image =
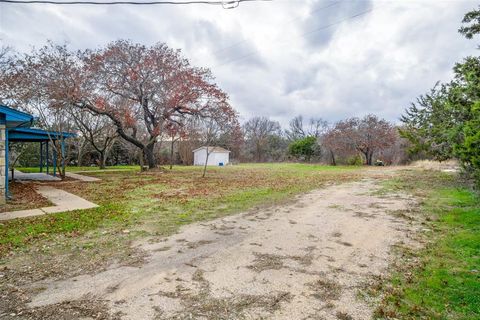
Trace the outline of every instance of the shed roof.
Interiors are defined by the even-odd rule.
[[[230,151],[221,147],[212,146],[208,146],[208,150],[209,152],[218,153],[230,153]],[[207,149],[207,146],[203,146],[201,147],[196,149],[191,152],[196,152],[201,150],[203,149]]]

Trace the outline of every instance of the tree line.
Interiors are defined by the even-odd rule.
[[[153,168],[158,165],[189,164],[193,162],[192,150],[200,146],[221,146],[231,151],[232,161],[247,162],[299,161],[338,164],[397,164],[405,161],[404,143],[395,125],[374,115],[368,115],[362,118],[350,118],[331,124],[320,118],[305,119],[301,116],[294,117],[286,130],[278,122],[265,117],[252,117],[240,125],[238,114],[230,103],[227,94],[219,88],[209,70],[192,66],[179,50],[173,50],[163,43],[147,46],[124,40],[119,40],[94,50],[73,51],[66,46],[51,43],[25,54],[19,54],[8,48],[0,50],[0,102],[38,115],[37,126],[54,131],[77,132],[77,138],[67,140],[66,162],[71,165],[97,165],[102,168],[107,165],[136,164]],[[38,146],[33,144],[12,145],[15,154],[22,154],[18,163],[25,165],[37,165]],[[61,160],[60,147],[52,142],[53,150]]]
[[[322,162],[334,165],[341,164],[399,164],[407,161],[404,145],[406,141],[399,136],[397,127],[391,123],[374,115],[370,114],[362,118],[353,117],[331,124],[320,118],[310,118],[306,120],[300,115],[295,117],[290,121],[288,129],[282,130],[280,124],[265,117],[255,117],[247,121],[243,126],[245,137],[245,145],[243,158],[249,161],[287,161]]]

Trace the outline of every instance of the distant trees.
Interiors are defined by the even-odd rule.
[[[288,158],[306,162],[315,161],[321,161],[328,162],[334,165],[338,163],[347,164],[353,161],[358,162],[363,160],[365,164],[372,165],[376,159],[389,164],[395,162],[401,162],[403,153],[399,150],[402,146],[396,127],[387,121],[374,115],[368,115],[362,118],[350,118],[339,121],[330,127],[326,121],[319,118],[312,118],[305,124],[302,116],[297,116],[290,121],[288,129],[284,131],[280,129],[280,124],[265,117],[254,117],[245,122],[243,127],[245,135],[245,143],[247,150],[244,156],[244,161],[281,161]]]
[[[349,158],[363,156],[365,164],[372,164],[375,159],[396,158],[395,150],[401,146],[394,125],[373,115],[362,118],[351,118],[340,121],[331,126],[319,117],[304,118],[300,115],[292,119],[287,130],[283,130],[279,122],[260,116],[253,117],[240,126],[237,114],[228,101],[228,96],[215,83],[209,70],[191,66],[178,50],[174,50],[162,43],[146,46],[119,39],[97,50],[71,51],[67,46],[50,43],[25,55],[16,55],[6,48],[0,49],[0,98],[4,103],[34,112],[39,116],[39,125],[57,131],[76,131],[79,137],[69,145],[71,152],[65,159],[80,164],[85,158],[87,164],[96,163],[102,167],[109,163],[146,163],[150,169],[160,162],[191,164],[192,150],[202,145],[222,146],[232,151],[231,155],[242,161],[282,161],[294,158],[301,161],[327,161],[333,163],[348,163]],[[430,105],[444,100],[448,90],[442,85],[419,108],[410,110],[412,123],[405,118],[405,134],[418,139],[424,149],[436,147],[449,155],[454,148],[452,144],[440,145],[442,138],[434,139],[428,126],[423,124],[433,123],[433,117],[418,126],[417,113],[430,117]],[[476,66],[473,60],[466,66],[458,67],[461,74],[474,74]],[[477,123],[471,121],[462,134],[467,136],[476,130]],[[438,123],[449,113],[436,113]],[[458,89],[457,100],[469,94]],[[470,149],[455,148],[467,157]],[[470,78],[458,78],[458,83],[474,81]],[[54,151],[60,152],[55,144]]]
[[[253,117],[246,122],[243,126],[244,135],[247,142],[247,146],[251,148],[250,149],[254,156],[254,161],[259,162],[266,160],[266,154],[269,149],[269,145],[279,141],[275,141],[281,134],[281,126],[277,121],[273,121],[265,117]]]
[[[303,159],[308,162],[315,156],[318,160],[322,153],[319,141],[320,137],[325,133],[328,127],[328,122],[320,118],[310,118],[306,124],[304,121],[303,116],[299,115],[290,120],[289,129],[285,130],[285,134],[290,143],[288,149],[289,155],[299,160]]]
[[[330,155],[332,164],[336,164],[335,155],[342,155],[360,153],[362,154],[367,165],[373,165],[374,156],[393,145],[396,140],[396,128],[386,120],[380,119],[377,116],[369,114],[363,118],[350,118],[338,122],[324,135],[322,140]]]
[[[339,157],[344,158],[351,154],[352,150],[344,147],[349,145],[343,141],[345,138],[340,129],[335,126],[333,126],[326,131],[321,138],[321,142],[322,146],[326,149],[327,158],[331,165],[337,165],[338,159]]]
[[[305,138],[311,136],[318,138],[327,130],[328,126],[328,122],[320,118],[310,118],[307,124],[304,123],[303,116],[299,115],[290,120],[289,127],[285,132],[288,139],[292,141]]]
[[[351,118],[340,122],[336,125],[342,127],[342,134],[344,134],[346,139],[342,140],[347,142],[346,148],[352,148],[364,155],[366,165],[372,165],[374,154],[379,152],[391,146],[395,141],[395,129],[393,125],[382,119],[370,114],[361,119],[357,118]]]

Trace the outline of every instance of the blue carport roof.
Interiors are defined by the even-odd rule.
[[[14,128],[9,130],[8,135],[8,140],[12,142],[27,142],[57,140],[64,138],[68,138],[76,136],[74,133],[50,131],[34,128]]]
[[[14,142],[20,142],[58,140],[64,138],[74,137],[75,134],[66,132],[50,131],[29,127],[33,125],[34,117],[30,114],[12,108],[4,105],[0,105],[0,123],[4,123],[8,130],[8,140]]]
[[[24,126],[29,127],[32,125],[34,118],[33,116],[27,113],[8,107],[4,105],[0,105],[0,113],[7,128],[11,128]]]

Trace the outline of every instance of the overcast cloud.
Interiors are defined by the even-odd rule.
[[[48,39],[61,43],[65,42],[75,49],[94,48],[123,37],[146,45],[165,41],[170,47],[182,49],[185,56],[195,65],[210,67],[220,86],[230,95],[232,104],[240,113],[243,120],[254,115],[263,115],[287,124],[290,118],[298,114],[323,118],[332,122],[350,116],[361,116],[371,112],[392,121],[397,121],[404,108],[420,94],[424,93],[438,81],[450,80],[452,65],[466,56],[477,54],[476,41],[463,39],[457,32],[464,13],[478,6],[478,1],[440,1],[436,0],[402,1],[361,1],[278,0],[271,2],[257,2],[243,3],[235,10],[225,10],[220,7],[203,5],[134,7],[130,6],[69,6],[0,4],[0,39],[3,45],[11,46],[18,51],[28,51],[33,46],[42,46]]]

